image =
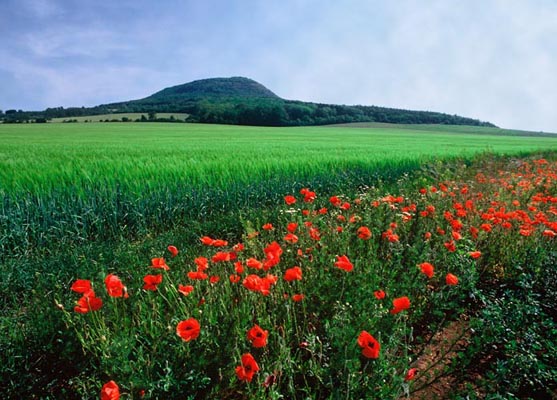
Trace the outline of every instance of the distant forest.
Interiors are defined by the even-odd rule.
[[[54,118],[65,118],[116,113],[187,113],[191,115],[186,122],[271,126],[300,126],[358,122],[378,122],[408,124],[440,124],[486,126],[494,126],[493,124],[469,118],[435,112],[417,111],[370,106],[352,106],[323,104],[294,101],[265,99],[261,101],[242,99],[238,102],[228,98],[227,101],[217,102],[206,100],[169,105],[165,104],[136,104],[124,103],[119,107],[99,106],[91,108],[49,108],[43,111],[8,110],[0,113],[0,120],[5,123],[44,122]]]
[[[268,126],[301,126],[359,122],[379,122],[401,124],[438,124],[488,126],[495,126],[490,123],[460,116],[428,111],[418,111],[371,106],[323,104],[282,99],[260,84],[248,78],[235,77],[233,78],[215,78],[202,80],[167,88],[144,99],[101,105],[95,107],[49,108],[43,111],[8,110],[4,112],[0,111],[0,121],[5,123],[46,122],[54,118],[67,118],[118,113],[148,113],[152,118],[144,118],[140,121],[167,121],[152,116],[156,113],[186,113],[191,116],[184,122]]]

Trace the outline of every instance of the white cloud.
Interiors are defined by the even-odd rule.
[[[0,68],[16,76],[21,88],[32,88],[43,106],[66,105],[90,105],[141,97],[165,87],[207,77],[241,75],[256,79],[284,98],[330,103],[369,104],[402,108],[433,110],[488,120],[504,127],[557,131],[557,114],[553,110],[557,97],[557,7],[555,1],[485,0],[450,1],[440,0],[413,0],[356,2],[352,0],[323,1],[287,0],[283,2],[245,1],[224,4],[215,0],[203,2],[168,2],[165,9],[148,1],[104,3],[89,1],[71,1],[25,0],[26,8],[40,23],[14,24],[4,29],[12,40],[0,45]]]
[[[51,28],[38,31],[31,31],[22,35],[19,41],[20,47],[29,51],[31,57],[35,57],[43,62],[51,58],[70,57],[79,57],[102,58],[126,50],[130,48],[130,43],[124,40],[120,34],[103,27],[83,27],[68,24],[66,25],[58,25]]]

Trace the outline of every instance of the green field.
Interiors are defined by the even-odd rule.
[[[557,138],[547,137],[501,136],[491,128],[433,127],[427,131],[422,127],[355,128],[351,126],[274,128],[192,124],[54,124],[0,125],[0,190],[3,200],[0,228],[0,246],[6,251],[29,248],[63,238],[106,238],[136,233],[154,228],[163,229],[178,218],[200,218],[234,208],[267,205],[283,194],[309,185],[322,190],[355,188],[376,183],[380,180],[392,181],[403,174],[417,169],[426,162],[455,157],[469,157],[482,152],[515,154],[538,150],[557,149]]]
[[[465,133],[455,134],[454,127],[434,127],[427,130],[421,127],[355,129],[350,126],[332,127],[270,128],[189,124],[185,125],[152,124],[146,125],[126,124],[118,125],[91,124],[87,125],[0,125],[1,188],[8,194],[17,194],[21,191],[37,193],[68,187],[72,190],[90,185],[123,185],[133,190],[141,191],[147,187],[170,187],[179,184],[213,187],[225,187],[232,182],[251,183],[267,179],[306,179],[317,174],[349,173],[355,169],[370,172],[387,164],[391,167],[398,164],[422,162],[438,158],[470,156],[479,152],[514,153],[557,148],[557,138],[535,137],[500,136],[491,128],[466,128]]]
[[[105,114],[84,116],[72,117],[68,117],[54,118],[48,122],[55,123],[61,123],[70,121],[75,122],[95,122],[116,121],[120,121],[124,118],[126,118],[130,121],[140,120],[142,116],[148,119],[148,113],[114,113],[110,114]],[[188,118],[189,114],[183,113],[156,113],[156,118],[162,118],[169,119],[172,117],[179,121],[184,121]]]
[[[85,124],[0,124],[0,299],[0,380],[7,387],[6,398],[98,399],[101,386],[114,379],[126,399],[243,398],[398,398],[428,385],[427,378],[441,372],[422,368],[414,382],[406,382],[406,374],[431,347],[428,338],[455,322],[476,331],[449,374],[473,386],[452,386],[453,393],[476,392],[478,364],[485,379],[481,385],[488,392],[529,393],[536,389],[542,399],[557,389],[556,326],[551,317],[557,296],[555,267],[557,226],[554,207],[557,137],[489,128],[363,124],[315,127],[277,128],[190,124],[89,123]],[[90,300],[70,289],[79,278],[90,281],[103,306],[95,311],[75,312],[76,302]],[[270,260],[266,248],[273,242],[281,243],[282,261],[267,272],[249,267],[249,261]],[[199,337],[187,343],[177,336],[177,325],[194,317],[202,324]],[[249,384],[237,371],[246,352],[252,353],[261,368]],[[358,338],[366,330],[381,343],[381,355],[363,357]],[[247,274],[267,279],[271,273],[277,278],[269,295],[247,287]],[[264,349],[252,347],[245,333],[256,324],[268,331],[268,343]],[[188,278],[201,255],[209,259],[211,280]],[[234,251],[240,241],[246,247],[236,255],[246,268],[241,273],[233,263],[211,258]],[[107,292],[107,275],[116,273],[130,297]],[[395,298],[410,297],[412,306],[396,316],[390,312]],[[223,248],[201,246],[200,238],[205,235],[230,242]],[[145,289],[147,274],[165,274],[158,290]],[[296,265],[303,270],[303,279],[286,281],[286,271]],[[171,270],[150,268],[152,258],[165,256]],[[344,254],[353,262],[354,271],[340,269],[334,263]],[[426,277],[418,267],[424,261],[435,265],[435,276]],[[192,284],[192,294],[179,293],[177,284]],[[302,187],[316,191],[316,199],[300,194]],[[175,244],[181,252],[173,259],[166,248]],[[285,205],[284,195],[295,195],[296,205]],[[285,240],[295,222],[296,242]],[[382,301],[373,294],[378,288],[388,293]],[[458,285],[446,281],[448,273],[458,276]],[[328,201],[335,194],[349,207]],[[523,160],[511,160],[497,155],[521,155]],[[527,158],[533,151],[550,161]],[[360,235],[361,227],[370,229],[367,238]],[[470,256],[472,251],[482,252],[479,260]],[[454,358],[451,350],[440,358]]]

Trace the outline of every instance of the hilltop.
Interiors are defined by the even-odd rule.
[[[49,108],[40,112],[26,112],[11,110],[0,116],[6,122],[14,122],[28,120],[50,120],[54,118],[68,118],[110,114],[151,113],[151,120],[155,120],[154,113],[180,113],[189,115],[187,122],[217,123],[224,124],[273,126],[296,126],[359,122],[375,122],[401,124],[433,124],[487,126],[495,126],[490,123],[460,116],[428,111],[417,111],[373,106],[324,104],[283,99],[258,82],[244,77],[232,77],[230,78],[215,78],[199,80],[166,88],[142,99],[100,105],[95,107]]]
[[[188,99],[192,100],[196,99],[239,98],[259,98],[280,99],[278,96],[261,84],[253,80],[242,77],[233,77],[229,78],[215,78],[199,80],[194,81],[184,84],[166,88],[140,101],[145,103],[150,101],[165,100],[171,101],[176,100]]]

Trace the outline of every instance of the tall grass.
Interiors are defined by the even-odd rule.
[[[233,208],[247,208],[269,204],[282,194],[309,185],[321,191],[341,190],[396,178],[436,158],[465,157],[484,151],[515,153],[538,149],[557,148],[557,140],[550,138],[501,137],[489,135],[443,133],[437,128],[431,132],[402,129],[354,129],[343,127],[272,128],[202,125],[127,124],[81,124],[77,125],[0,125],[0,253],[6,255],[59,243],[125,237],[136,237],[148,231],[159,231],[187,219],[205,218]]]
[[[306,190],[270,209],[268,215],[250,215],[243,223],[242,246],[206,238],[203,245],[172,258],[165,248],[151,249],[151,258],[165,255],[170,269],[162,270],[159,258],[127,265],[91,265],[90,270],[75,275],[68,287],[79,278],[90,280],[95,293],[56,291],[57,311],[74,334],[89,362],[74,380],[74,390],[83,398],[94,398],[104,383],[115,380],[127,398],[181,399],[186,398],[252,399],[335,399],[339,398],[398,399],[420,387],[426,387],[447,371],[429,367],[422,357],[433,333],[446,321],[458,319],[462,313],[473,313],[495,280],[508,285],[523,281],[532,289],[547,277],[556,247],[554,180],[557,164],[535,159],[522,163],[492,163],[453,175],[445,172],[442,180],[417,190],[415,181],[402,180],[397,192],[387,196],[371,190],[352,198],[340,193],[336,199]],[[550,315],[542,315],[542,306],[528,312],[540,324],[524,332],[519,323],[525,317],[517,311],[509,321],[494,306],[484,311],[501,319],[500,326],[512,322],[513,334],[500,327],[475,327],[480,332],[473,355],[495,346],[505,346],[505,354],[491,355],[499,362],[509,362],[520,374],[499,367],[498,374],[513,375],[514,392],[537,390],[546,399],[554,388],[556,358],[522,335],[535,334],[538,341],[544,326],[554,328]],[[252,355],[261,369],[247,380],[238,368],[246,352]],[[102,284],[108,274],[117,274],[127,291],[113,294]],[[74,308],[78,297],[84,300],[102,299],[104,305],[86,312]],[[201,325],[197,335],[180,334],[180,323],[194,319]],[[267,341],[257,346],[248,333],[256,324],[268,333]],[[144,286],[145,277],[154,274],[162,277],[156,288]],[[529,352],[521,360],[531,359],[534,366],[511,362],[523,351]],[[364,331],[372,335],[377,342],[359,340]],[[536,380],[520,378],[524,371],[530,371]],[[547,334],[547,345],[555,344],[555,335]],[[415,367],[419,378],[407,375]],[[190,285],[189,291],[182,292],[179,285]],[[547,310],[556,302],[548,296]],[[398,305],[402,297],[408,300],[403,308]],[[364,352],[366,345],[375,346],[374,351]],[[499,343],[503,336],[512,343]]]

